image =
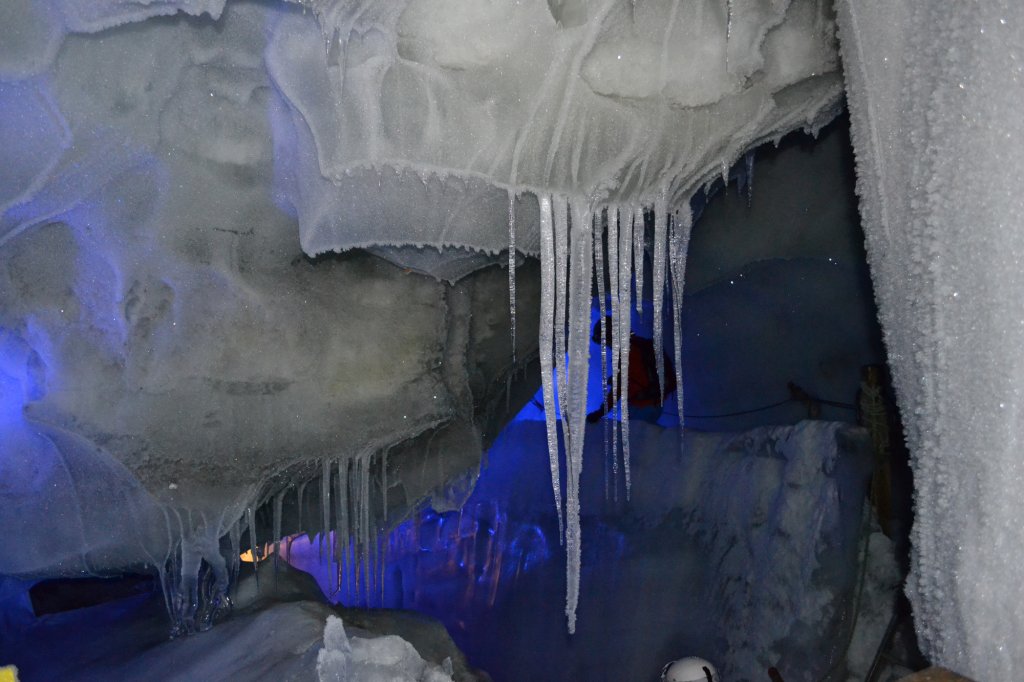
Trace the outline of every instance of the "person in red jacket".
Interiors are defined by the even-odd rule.
[[[676,390],[674,366],[667,354],[663,354],[665,381],[664,391],[660,390],[657,372],[656,357],[652,339],[630,333],[627,397],[630,419],[656,423],[661,416],[664,398]],[[615,394],[614,376],[609,379],[610,389],[601,406],[587,415],[587,421],[593,423],[612,410],[619,396]],[[600,321],[594,325],[592,339],[595,343],[602,344],[602,333]],[[607,345],[612,346],[612,321],[610,316],[607,320],[608,336]]]

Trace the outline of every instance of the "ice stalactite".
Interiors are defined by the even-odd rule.
[[[589,206],[571,203],[569,290],[569,330],[568,410],[567,421],[569,425],[566,449],[566,495],[567,601],[566,610],[569,634],[574,634],[580,584],[581,552],[580,505],[579,488],[585,427],[590,335],[592,270],[592,214]]]
[[[608,390],[614,396],[618,396],[619,346],[619,335],[616,325],[622,310],[619,301],[619,226],[620,212],[617,206],[607,210],[607,222],[608,264],[611,328],[606,331],[612,333],[611,364],[611,385],[605,387],[604,399],[607,400]],[[612,419],[612,440],[610,449],[606,454],[606,471],[610,472],[611,484],[611,499],[617,501],[618,453],[619,433],[621,426]],[[605,405],[605,409],[617,411],[617,407]],[[610,498],[606,488],[606,501]],[[608,336],[603,337],[604,344]]]
[[[630,250],[637,243],[636,234],[644,231],[643,215],[641,210],[634,209],[630,218],[625,224],[620,223],[619,246],[619,300],[618,304],[619,314],[616,324],[616,333],[614,337],[617,372],[619,384],[616,396],[628,396],[629,354],[631,331],[631,309],[630,300],[632,275],[635,267],[638,273],[637,296],[639,307],[642,277],[643,248]],[[621,429],[622,457],[625,480],[625,494],[628,501],[631,493],[630,443],[629,431],[629,415],[628,400],[618,400]]]
[[[209,523],[205,515],[187,512],[184,519],[178,509],[169,508],[177,522],[179,538],[162,563],[157,566],[166,606],[171,620],[171,638],[205,631],[230,610],[231,602],[228,596],[229,587],[235,576],[236,554],[230,565],[220,551],[220,539],[226,529],[233,547],[237,548],[240,534],[238,521],[226,528],[223,517],[215,524]],[[168,522],[171,515],[164,510]]]
[[[323,560],[324,548],[327,533],[330,526],[330,461],[326,458],[321,461],[321,498],[322,532],[320,536],[319,545],[320,559]],[[330,564],[330,550],[328,550],[328,564]]]
[[[555,195],[552,199],[552,224],[554,232],[555,260],[555,310],[554,339],[557,400],[565,429],[566,392],[564,367],[566,350],[565,341],[567,276],[568,272],[568,203],[565,198]]]
[[[297,491],[297,524],[299,528],[303,528],[303,513],[304,505],[303,507],[305,489],[308,481],[304,480],[298,484]]]
[[[636,307],[637,313],[642,315],[642,298],[644,274],[645,222],[643,206],[637,205],[632,208],[632,241],[635,281]]]
[[[595,224],[598,228],[593,236],[593,247],[595,275],[597,287],[599,314],[599,324],[601,332],[600,356],[601,390],[602,401],[608,394],[608,358],[607,341],[609,330],[607,320],[607,309],[605,279],[605,258],[603,245],[604,233],[603,225],[606,215],[600,215],[595,218]],[[610,420],[603,420],[604,432],[604,455],[607,462],[609,456],[611,424]],[[606,470],[606,498],[608,498],[608,488],[609,478]]]
[[[541,263],[540,356],[549,463],[560,535],[567,552],[567,584],[566,613],[569,633],[574,633],[580,586],[581,552],[580,483],[586,426],[591,320],[595,277],[602,339],[611,348],[601,348],[602,408],[607,411],[604,467],[606,480],[605,497],[618,501],[620,443],[626,502],[631,498],[632,479],[630,459],[629,386],[633,285],[641,292],[645,209],[637,206],[612,206],[596,211],[590,203],[543,195],[538,198],[540,212],[539,233]],[[662,315],[666,289],[670,286],[678,411],[683,414],[681,325],[686,259],[693,219],[689,203],[671,219],[666,192],[653,202],[654,244],[653,254],[654,334],[659,385],[665,386]],[[564,473],[560,464],[560,431],[565,461]]]
[[[234,584],[238,576],[240,569],[240,555],[241,551],[240,547],[241,529],[240,520],[236,519],[231,525],[229,529],[229,544],[231,552],[230,577],[231,584]]]
[[[554,231],[551,198],[542,195],[539,199],[540,212],[541,287],[539,338],[539,351],[541,366],[543,399],[545,414],[547,440],[553,490],[558,519],[560,542],[565,534],[562,510],[563,503],[561,495],[557,416],[555,406],[555,388],[553,348],[555,332],[556,288]]]
[[[753,149],[745,154],[745,175],[746,193],[748,208],[752,204],[752,199],[754,176],[754,171],[755,153]]]
[[[512,364],[514,367],[516,360],[516,245],[515,222],[515,204],[516,196],[514,192],[509,191],[508,216],[508,233],[509,237],[508,260],[509,302],[511,347],[512,351]]]
[[[553,489],[560,520],[560,533],[567,550],[567,592],[566,611],[569,633],[574,632],[580,582],[581,542],[579,487],[586,422],[591,310],[594,266],[594,215],[590,206],[582,202],[569,204],[566,199],[543,196],[539,198],[542,289],[540,347],[547,436]],[[561,470],[559,460],[556,402],[561,411],[561,423],[565,457],[565,513],[562,517]]]
[[[285,489],[275,495],[273,501],[273,530],[274,552],[274,567],[277,568],[280,554],[280,542],[282,535],[283,502],[285,494]]]
[[[692,225],[692,213],[688,203],[685,208],[677,212],[671,226],[669,241],[669,262],[671,281],[673,320],[674,362],[676,385],[676,402],[680,432],[684,425],[684,388],[682,374],[682,312],[684,296],[686,261]],[[680,434],[679,442],[681,455],[684,440]]]
[[[259,551],[257,541],[255,515],[252,506],[248,506],[246,512],[247,528],[249,535],[251,556],[254,566],[258,567],[259,557]]]
[[[338,527],[335,533],[335,542],[340,559],[339,565],[340,569],[337,579],[337,590],[352,592],[354,579],[355,551],[351,540],[354,526],[354,515],[352,511],[351,461],[347,458],[338,462],[338,479],[336,485],[338,493],[338,506],[341,512],[338,522]]]
[[[663,340],[663,308],[666,279],[666,257],[668,212],[664,192],[654,203],[654,241],[652,274],[653,278],[653,340],[659,391],[658,402],[662,403],[664,399],[665,374]]]

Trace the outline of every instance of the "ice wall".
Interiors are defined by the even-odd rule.
[[[283,487],[282,478],[309,479],[324,462],[376,457],[388,447],[434,433],[447,449],[424,452],[416,461],[436,464],[395,486],[392,501],[411,504],[477,467],[482,446],[501,413],[512,365],[507,309],[490,305],[506,296],[506,275],[484,270],[448,286],[362,254],[312,261],[303,256],[296,221],[275,204],[271,86],[262,65],[263,31],[273,6],[233,2],[220,19],[161,18],[107,29],[97,36],[62,32],[79,26],[55,7],[12,13],[0,41],[5,48],[36,14],[61,46],[39,57],[7,51],[0,75],[0,188],[0,533],[5,542],[25,548],[0,556],[0,573],[33,576],[101,573],[131,566],[164,569],[174,590],[205,561],[223,590],[227,567],[220,555],[238,554],[222,536],[238,541],[257,502]],[[525,264],[519,358],[528,359],[536,340],[536,266]],[[187,603],[194,588],[185,580],[180,589]],[[395,452],[390,465],[402,466],[403,453]]]
[[[1024,292],[1020,264],[1024,254],[1022,186],[1024,182],[1024,121],[1020,116],[1024,51],[1024,6],[1016,2],[961,3],[848,1],[837,3],[858,167],[858,185],[873,279],[915,473],[916,524],[912,535],[913,563],[909,586],[919,638],[927,655],[939,663],[979,679],[1018,679],[1024,676],[1024,582],[1018,550],[1024,542],[1020,498],[1024,469],[1019,451],[1024,428],[1024,361]]]
[[[261,495],[265,482],[285,470],[308,475],[449,425],[460,435],[480,436],[477,420],[496,421],[494,386],[535,349],[537,314],[519,315],[519,342],[496,341],[515,318],[515,268],[510,269],[511,315],[494,307],[493,282],[454,290],[349,258],[310,266],[301,256],[366,247],[451,281],[490,261],[461,254],[538,253],[548,237],[558,262],[544,269],[548,351],[571,349],[571,365],[561,368],[572,473],[566,477],[566,520],[576,525],[585,382],[574,368],[585,367],[594,248],[606,231],[619,308],[629,307],[633,257],[642,254],[645,206],[654,210],[654,300],[668,304],[665,289],[681,290],[691,194],[753,145],[800,127],[815,129],[834,116],[841,90],[831,11],[825,0],[559,3],[355,2],[310,0],[306,2],[16,0],[0,10],[0,325],[11,334],[15,365],[4,369],[5,432],[23,434],[41,422],[86,440],[77,453],[99,448],[103,472],[111,456],[154,498],[165,538],[196,537],[174,570],[189,573],[205,559],[224,582],[218,540]],[[32,481],[20,461],[48,450],[47,440],[7,437],[4,463]],[[454,264],[410,256],[406,249],[425,245],[453,255]],[[61,567],[66,571],[98,569],[91,556]],[[519,300],[536,305],[540,297],[526,285]],[[472,313],[484,309],[497,324],[480,325]],[[5,505],[5,529],[22,518]],[[579,567],[576,533],[569,565]],[[75,476],[63,477],[74,500]]]

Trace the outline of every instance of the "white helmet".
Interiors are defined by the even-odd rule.
[[[706,660],[696,657],[686,657],[669,663],[664,668],[660,677],[661,682],[719,682],[719,678],[713,665]]]

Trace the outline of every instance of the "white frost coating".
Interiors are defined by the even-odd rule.
[[[550,196],[541,196],[540,201],[541,290],[539,336],[539,350],[541,366],[543,399],[545,408],[546,433],[552,484],[558,520],[560,542],[564,535],[564,526],[562,510],[563,502],[561,493],[558,436],[558,418],[554,393],[554,364],[552,356],[555,330],[555,262],[552,212]]]
[[[1021,114],[1022,46],[1024,42],[1024,4],[1008,0],[980,3],[844,1],[837,4],[846,71],[861,204],[870,266],[914,471],[916,509],[909,591],[923,651],[932,661],[980,680],[1024,679],[1024,577],[1019,548],[1024,545],[1020,491],[1024,486],[1024,462],[1019,453],[1024,434],[1024,279],[1020,265],[1024,255],[1024,124]]]
[[[302,245],[310,254],[377,243],[464,246],[495,253],[507,247],[506,193],[560,193],[606,203],[648,203],[666,186],[670,206],[685,200],[726,160],[728,165],[750,146],[796,128],[828,121],[841,92],[841,78],[824,0],[767,3],[762,0],[735,0],[735,24],[729,36],[720,0],[677,3],[591,2],[570,28],[555,21],[550,3],[534,0],[512,5],[497,3],[466,8],[463,2],[417,0],[364,2],[355,8],[346,0],[304,0],[313,13],[284,17],[275,27],[267,58],[274,82],[289,105],[296,141],[294,202],[299,215]],[[535,202],[517,207],[517,247],[521,253],[537,254]]]
[[[658,403],[662,403],[664,399],[665,373],[663,343],[663,306],[666,281],[666,253],[668,234],[668,208],[662,195],[654,204],[654,231],[653,276],[653,341],[659,390]]]
[[[56,0],[56,4],[59,8],[70,31],[93,33],[130,23],[140,22],[153,17],[171,15],[181,12],[194,16],[207,14],[216,19],[220,17],[227,0],[151,0],[140,2],[136,0]]]

